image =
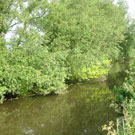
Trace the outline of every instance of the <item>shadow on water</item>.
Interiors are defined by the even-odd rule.
[[[116,63],[112,68],[109,73],[107,83],[83,84],[79,84],[73,85],[69,88],[69,92],[65,94],[61,95],[55,95],[43,97],[41,96],[35,97],[23,98],[16,100],[11,101],[7,101],[2,105],[0,105],[0,135],[103,135],[101,127],[109,121],[114,120],[117,116],[113,108],[110,107],[110,104],[113,99],[113,95],[110,89],[112,89],[114,85],[119,85],[123,81],[122,78],[125,77],[124,71],[125,67]],[[123,67],[123,71],[119,68]],[[119,82],[118,80],[119,77]]]

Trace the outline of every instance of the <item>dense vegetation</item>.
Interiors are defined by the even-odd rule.
[[[66,81],[75,82],[97,78],[107,75],[112,61],[116,59],[123,58],[130,59],[128,75],[122,86],[114,88],[116,96],[115,101],[120,107],[123,112],[123,117],[117,121],[117,130],[114,131],[112,121],[108,127],[104,127],[104,129],[109,131],[108,134],[127,135],[135,135],[135,113],[134,115],[135,107],[135,71],[134,54],[135,50],[134,46],[135,40],[135,23],[126,17],[127,8],[122,0],[116,5],[113,4],[113,0],[50,0],[52,1],[44,0],[34,0],[30,1],[22,0],[1,0],[0,3],[0,102],[2,103],[7,96],[23,96],[35,94],[40,94],[45,95],[51,93],[58,93],[63,92],[66,88]],[[8,33],[12,33],[11,39],[7,39]]]
[[[109,135],[135,135],[135,58],[134,54],[135,48],[134,49],[135,41],[135,25],[134,20],[132,21],[130,21],[130,25],[128,25],[128,32],[126,35],[126,40],[122,43],[123,45],[123,55],[127,60],[125,60],[125,64],[128,60],[129,65],[129,69],[128,69],[125,71],[127,75],[123,84],[114,88],[115,96],[115,102],[117,107],[116,107],[119,112],[119,113],[123,114],[117,120],[117,127],[116,131],[113,127],[114,126],[113,122],[110,122],[108,127],[106,125],[102,128],[105,130],[107,130]]]
[[[45,95],[53,92],[58,93],[66,89],[66,80],[79,81],[86,80],[99,77],[107,74],[110,66],[110,62],[118,57],[120,51],[119,46],[124,42],[126,32],[127,34],[128,29],[126,25],[125,12],[121,3],[118,5],[114,5],[112,0],[63,0],[53,0],[50,2],[46,0],[43,1],[39,0],[28,1],[12,0],[4,1],[6,0],[1,0],[0,7],[0,45],[0,95],[1,103],[6,95],[18,95],[41,94]],[[9,40],[5,39],[5,35],[12,31],[12,36]]]

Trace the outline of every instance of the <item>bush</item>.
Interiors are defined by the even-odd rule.
[[[135,133],[135,112],[134,114],[135,110],[135,100],[132,99],[128,101],[126,100],[124,101],[122,105],[123,107],[123,114],[124,116],[120,118],[119,117],[117,124],[118,122],[118,127],[117,132],[118,130],[118,135],[134,135]]]
[[[103,62],[101,61],[94,62],[87,66],[85,65],[87,64],[83,64],[80,66],[76,66],[75,64],[70,68],[72,69],[71,74],[71,80],[75,80],[79,81],[92,79],[95,78],[103,77],[103,76],[107,75],[110,68],[111,67],[110,60],[104,60]]]
[[[0,67],[0,89],[1,89],[0,93],[1,97],[1,102],[3,99],[5,94],[8,93],[20,95],[25,95],[34,93],[46,95],[52,92],[57,93],[66,88],[65,85],[65,78],[67,78],[67,70],[64,60],[65,62],[65,57],[63,56],[61,52],[51,53],[48,52],[47,49],[37,46],[39,47],[31,47],[25,48],[19,47],[9,52],[7,56],[5,56],[9,59]]]
[[[135,63],[133,62],[131,62],[130,65],[130,71],[126,71],[128,72],[128,77],[125,81],[121,87],[117,88],[114,89],[115,93],[115,100],[118,105],[119,103],[119,107],[122,108],[123,114],[123,116],[118,118],[117,121],[117,128],[114,133],[114,134],[109,132],[111,131],[107,129],[110,127],[107,127],[104,129],[108,131],[108,135],[110,133],[110,135],[134,135],[135,133],[135,112],[134,114],[135,110],[135,74],[134,70],[135,72],[135,66],[134,68]]]

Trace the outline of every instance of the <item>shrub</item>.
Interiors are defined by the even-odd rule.
[[[67,69],[64,62],[65,61],[65,57],[63,56],[61,52],[51,53],[50,53],[44,48],[38,46],[33,48],[31,47],[25,48],[19,47],[9,52],[7,56],[5,56],[9,58],[8,59],[5,64],[0,67],[0,88],[1,102],[3,99],[5,94],[8,93],[20,95],[25,95],[33,93],[41,94],[45,95],[50,93],[52,92],[57,93],[66,88],[65,85],[65,78],[67,78]]]
[[[79,80],[77,81],[87,80],[95,78],[97,78],[107,75],[109,70],[111,66],[110,61],[108,60],[104,60],[103,62],[101,61],[91,63],[89,66],[86,66],[86,64],[84,65],[85,64],[81,65],[78,69],[77,66],[75,64],[71,67],[72,71],[71,72],[71,80]]]

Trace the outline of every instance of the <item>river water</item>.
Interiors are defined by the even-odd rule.
[[[106,84],[107,83],[95,83],[93,84],[89,83],[84,84],[79,84],[73,85],[69,87],[69,91],[65,94],[59,95],[53,95],[44,97],[40,96],[36,97],[22,98],[15,100],[7,100],[4,104],[0,105],[0,135],[103,135],[102,126],[111,120],[115,120],[117,115],[114,110],[114,109],[110,107],[111,102],[113,99],[113,95]]]

